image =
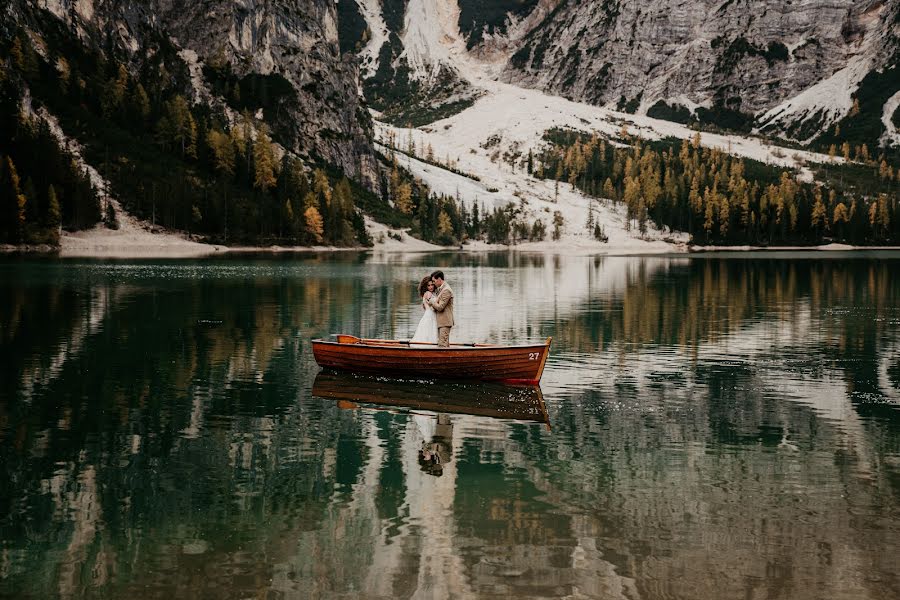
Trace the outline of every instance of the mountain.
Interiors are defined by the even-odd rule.
[[[271,1],[251,2],[226,0],[187,3],[170,0],[131,1],[53,0],[34,2],[14,0],[6,10],[7,35],[18,25],[31,33],[38,47],[42,42],[41,32],[53,26],[79,39],[85,46],[100,49],[125,63],[130,71],[136,73],[162,48],[172,49],[180,59],[180,67],[190,75],[182,84],[185,93],[206,104],[258,111],[285,148],[300,155],[315,155],[343,168],[348,173],[371,170],[371,165],[360,165],[359,155],[371,161],[371,131],[358,99],[358,76],[355,62],[341,55],[337,34],[337,17],[332,0],[302,0],[288,3]],[[234,103],[220,93],[227,81],[240,85],[244,93],[258,96]]]
[[[569,0],[358,0],[371,30],[382,32],[368,37],[364,52],[364,88],[373,105],[384,99],[385,80],[416,91],[411,99],[451,97],[467,106],[477,94],[467,92],[466,75],[454,70],[452,53],[435,52],[428,40],[442,39],[445,47],[485,64],[498,79],[579,101],[686,123],[691,120],[708,126],[748,132],[755,129],[800,143],[840,141],[831,127],[850,117],[843,128],[861,129],[853,142],[896,144],[900,139],[893,124],[900,99],[898,28],[900,24],[900,3],[896,0],[653,0],[607,0],[588,2]],[[396,122],[413,121],[408,113],[388,114]],[[864,120],[851,118],[864,111]]]
[[[375,112],[379,149],[438,195],[436,202],[409,204],[397,185],[389,186],[390,196],[414,215],[439,213],[448,237],[464,235],[486,241],[603,252],[667,252],[689,243],[704,245],[753,245],[893,244],[900,239],[895,112],[900,102],[897,56],[898,0],[717,1],[432,0],[359,0],[342,3],[341,14],[354,28],[341,28],[342,45],[360,56],[364,94]]]
[[[887,243],[899,238],[900,111],[900,0],[607,0],[583,3],[573,0],[213,0],[187,4],[170,0],[10,0],[0,15],[0,242],[54,243],[62,231],[91,228],[100,220],[115,229],[121,210],[137,218],[128,227],[177,229],[208,242],[268,245],[371,244],[367,227],[377,220],[376,237],[402,241],[404,233],[449,246],[470,238],[495,242],[555,240],[669,251],[674,243]]]
[[[35,189],[24,195],[19,227],[3,227],[9,239],[23,241],[31,224],[47,224],[47,177],[26,150],[51,133],[92,173],[92,183],[104,213],[120,206],[155,224],[193,232],[224,241],[299,243],[318,241],[341,243],[366,236],[345,185],[336,209],[330,195],[344,176],[358,189],[357,199],[381,186],[372,144],[372,122],[360,99],[357,61],[340,49],[334,0],[298,0],[293,2],[225,0],[186,3],[173,1],[14,0],[4,5],[0,19],[0,58],[5,112],[13,118],[4,128],[0,153],[12,159],[4,190],[14,200],[28,180]],[[70,218],[72,189],[63,175],[48,178],[61,191],[62,226],[76,229],[92,225],[92,218]],[[306,198],[316,168],[327,174],[327,189],[322,178],[313,199]],[[29,133],[23,137],[14,115],[21,112]],[[311,207],[320,215],[305,216]]]

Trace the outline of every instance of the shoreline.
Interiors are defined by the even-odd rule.
[[[715,245],[709,246],[691,245],[688,250],[690,254],[718,253],[735,252],[733,253],[756,252],[845,252],[868,251],[900,251],[900,246],[859,246],[835,243],[810,246],[753,246],[749,245],[729,246],[719,246]]]
[[[731,253],[740,254],[757,252],[764,253],[788,252],[819,253],[879,251],[900,251],[900,246],[856,246],[840,244],[829,244],[813,246],[727,246],[673,245],[646,249],[606,247],[599,244],[572,244],[548,242],[537,242],[509,245],[496,245],[477,241],[458,246],[436,246],[411,237],[418,243],[377,244],[372,247],[359,246],[347,247],[323,246],[228,246],[198,242],[180,238],[178,243],[172,244],[164,238],[153,244],[144,243],[120,245],[110,244],[77,244],[73,246],[25,245],[0,244],[0,255],[7,256],[51,257],[60,259],[79,258],[110,259],[187,259],[247,255],[274,255],[365,252],[380,254],[421,254],[442,252],[467,253],[515,252],[581,256],[647,256]]]

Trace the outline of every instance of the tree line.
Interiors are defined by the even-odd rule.
[[[4,71],[0,70],[0,243],[58,245],[61,228],[76,230],[93,226],[101,217],[100,201],[88,175],[77,165],[72,155],[60,147],[46,121],[22,113],[18,100],[18,92]]]
[[[388,163],[387,176],[383,184],[386,196],[394,208],[404,219],[399,224],[409,226],[411,235],[429,242],[441,245],[457,245],[469,240],[482,240],[494,244],[512,244],[520,242],[545,240],[548,233],[548,224],[540,217],[531,222],[527,221],[524,203],[510,203],[487,210],[476,198],[470,209],[457,197],[433,193],[425,182],[415,177],[397,163],[396,156],[393,152],[384,161]],[[549,231],[553,239],[560,239],[565,221],[557,210],[547,217],[552,227]]]
[[[645,234],[649,225],[689,232],[696,244],[817,244],[830,241],[858,244],[892,244],[900,241],[896,175],[888,163],[871,161],[873,181],[879,182],[876,193],[865,194],[838,186],[828,186],[798,180],[795,173],[755,161],[732,156],[718,149],[701,147],[699,133],[692,140],[648,142],[623,136],[623,144],[614,144],[598,137],[570,131],[554,130],[546,136],[551,145],[537,157],[529,156],[526,167],[537,177],[566,181],[591,196],[610,199],[625,204],[629,225]]]

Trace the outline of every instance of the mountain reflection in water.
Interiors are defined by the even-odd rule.
[[[0,581],[0,596],[23,598],[469,597],[720,598],[900,598],[900,310],[900,260],[892,253],[647,257],[570,257],[453,253],[401,256],[338,254],[213,261],[110,262],[4,259],[0,264]],[[309,340],[340,331],[368,337],[401,338],[411,334],[420,315],[414,283],[438,266],[446,272],[459,301],[454,340],[513,343],[555,338],[540,389],[454,386],[355,378],[319,372]]]

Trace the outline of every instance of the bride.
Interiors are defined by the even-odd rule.
[[[435,286],[430,275],[422,279],[418,287],[419,294],[422,298],[422,305],[424,313],[411,340],[411,341],[437,345],[438,341],[438,333],[437,322],[435,312],[428,300],[435,293]]]

